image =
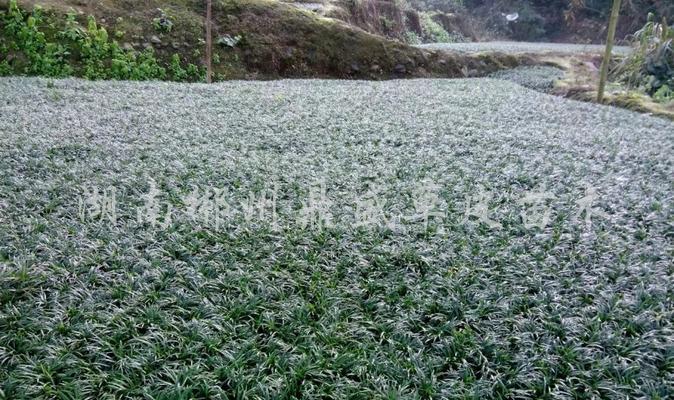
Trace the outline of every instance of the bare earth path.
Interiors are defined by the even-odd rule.
[[[590,53],[601,54],[604,49],[604,45],[580,44],[556,43],[528,42],[514,42],[477,42],[455,43],[439,43],[420,45],[417,47],[435,50],[445,50],[470,53],[485,52],[526,53],[543,54],[547,53],[564,54],[577,54]],[[626,53],[630,51],[630,47],[620,46],[615,46],[613,51],[616,54]]]

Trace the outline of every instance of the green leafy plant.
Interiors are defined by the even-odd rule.
[[[613,75],[614,79],[624,82],[631,87],[639,88],[654,96],[663,100],[671,97],[671,92],[674,88],[674,28],[669,27],[665,18],[660,22],[656,21],[653,14],[649,14],[648,21],[643,28],[636,32],[632,37],[633,52],[620,63],[614,70]]]
[[[187,73],[188,77],[188,80],[193,81],[204,81],[205,79],[205,73],[204,68],[200,68],[194,64],[190,63],[189,63],[186,68]]]
[[[433,43],[448,43],[454,41],[450,35],[440,24],[433,20],[431,14],[425,13],[420,14],[420,21],[423,34],[423,38],[424,42]]]
[[[666,103],[674,101],[674,85],[672,85],[673,81],[668,83],[670,84],[661,86],[653,95],[653,97],[657,102]]]
[[[169,76],[171,80],[178,81],[189,81],[193,82],[198,81],[203,81],[205,77],[203,72],[195,65],[190,63],[183,69],[181,61],[179,54],[174,54],[172,57],[171,62],[169,66]]]
[[[153,26],[156,31],[163,33],[168,33],[172,31],[174,23],[173,18],[169,16],[160,9],[160,16],[153,19]]]
[[[136,58],[136,68],[134,68],[131,77],[132,80],[162,80],[167,79],[166,68],[160,66],[158,61],[152,49],[148,49],[138,54]]]
[[[403,37],[405,43],[412,45],[417,45],[422,43],[422,40],[420,36],[416,33],[412,31],[406,31]]]
[[[84,76],[89,79],[104,79],[106,76],[106,65],[105,60],[109,58],[113,49],[111,49],[107,32],[103,27],[98,27],[94,18],[89,16],[88,22],[87,33],[83,38],[81,44],[81,50],[82,60],[85,66]]]
[[[58,38],[71,41],[72,42],[78,42],[82,40],[86,36],[86,32],[80,25],[77,21],[74,13],[69,13],[66,15],[66,19],[64,27],[57,35]]]
[[[162,80],[167,78],[166,68],[160,66],[151,48],[140,53],[122,51],[115,45],[113,59],[112,57],[110,72],[107,78],[122,80]]]
[[[13,71],[11,67],[8,62],[8,61],[5,60],[0,62],[0,76],[7,76],[11,75]]]
[[[169,72],[173,80],[180,81],[186,80],[187,76],[187,71],[181,67],[180,57],[177,53],[172,56],[171,62],[169,68]]]

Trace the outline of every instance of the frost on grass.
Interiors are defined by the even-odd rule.
[[[0,80],[0,389],[6,398],[294,398],[614,398],[671,398],[674,379],[672,234],[674,124],[632,112],[548,96],[505,81],[489,79],[370,82],[311,81],[233,82],[208,86],[161,83],[84,82],[13,78]],[[335,225],[327,229],[312,229],[310,212],[303,224],[286,224],[280,217],[278,230],[256,220],[236,219],[218,229],[203,228],[178,213],[171,221],[161,218],[169,206],[183,210],[208,187],[226,191],[230,203],[246,205],[274,183],[281,217],[294,215],[314,197],[328,196]],[[385,216],[412,210],[419,181],[436,185],[443,216],[399,230],[356,226],[348,221],[359,203],[376,200]],[[80,202],[82,192],[95,186],[102,195],[113,188],[117,205],[114,223],[81,218],[92,204]],[[533,193],[544,193],[551,208],[549,224],[528,224],[519,211]],[[154,226],[136,216],[150,192],[159,195],[160,219]],[[577,210],[590,197],[598,215],[587,224]],[[475,203],[488,199],[487,215]]]
[[[490,78],[499,79],[515,82],[527,88],[543,92],[548,92],[553,89],[554,82],[560,79],[564,76],[564,71],[559,68],[548,66],[521,66],[516,68],[498,71],[489,75]]]

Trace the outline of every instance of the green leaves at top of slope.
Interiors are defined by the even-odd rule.
[[[161,80],[194,81],[202,80],[203,72],[197,67],[191,64],[183,69],[179,58],[174,56],[169,65],[162,66],[155,56],[152,49],[139,52],[123,49],[116,41],[111,40],[105,28],[98,26],[93,16],[88,17],[86,29],[80,25],[74,14],[68,14],[63,22],[52,15],[47,16],[40,7],[36,7],[28,14],[18,7],[16,0],[10,0],[8,10],[0,12],[0,75],[9,75],[20,74],[53,77],[79,76],[89,79],[148,80],[156,79]]]
[[[3,36],[0,40],[0,54],[2,58],[0,70],[5,74],[10,74],[20,68],[21,72],[32,75],[43,75],[56,77],[65,76],[72,74],[72,70],[65,61],[68,51],[65,46],[47,41],[45,33],[39,30],[39,26],[43,21],[43,13],[37,7],[32,14],[27,16],[18,8],[16,0],[12,0],[9,4],[8,10],[0,15]]]

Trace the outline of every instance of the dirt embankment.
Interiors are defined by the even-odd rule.
[[[214,70],[216,80],[235,79],[264,79],[284,77],[314,77],[368,79],[384,79],[400,77],[447,77],[482,76],[497,70],[529,62],[526,57],[500,54],[482,55],[464,55],[420,49],[370,33],[339,20],[325,17],[293,5],[271,0],[213,0]],[[168,63],[173,55],[178,54],[185,60],[203,66],[204,42],[204,6],[202,1],[192,0],[104,0],[94,1],[72,0],[20,0],[19,6],[29,10],[36,5],[43,7],[52,20],[58,20],[70,11],[76,13],[83,23],[90,14],[126,49],[143,50],[152,47],[160,61]],[[159,30],[156,21],[163,16],[171,21],[171,30]],[[0,0],[0,7],[6,8],[8,0]]]

